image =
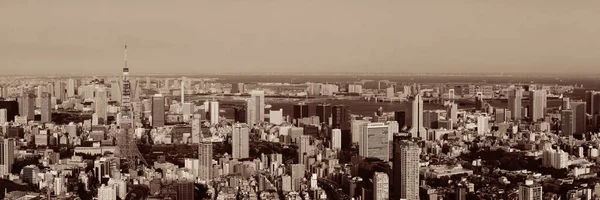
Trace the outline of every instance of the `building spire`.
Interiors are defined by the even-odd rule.
[[[127,63],[127,44],[125,44],[124,49],[124,66],[125,64],[124,68],[128,68]]]

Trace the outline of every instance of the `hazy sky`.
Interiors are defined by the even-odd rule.
[[[195,0],[1,0],[0,5],[0,74],[66,74],[118,73],[123,65],[123,47],[126,42],[129,47],[129,65],[134,73],[225,73],[270,72],[281,73],[304,72],[468,72],[600,72],[600,1],[596,0],[435,0]]]

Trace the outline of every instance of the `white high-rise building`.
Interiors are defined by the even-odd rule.
[[[94,100],[95,113],[97,113],[98,117],[98,123],[101,124],[106,124],[108,114],[107,113],[108,95],[105,89],[104,88],[100,88],[96,90]]]
[[[409,132],[414,137],[426,138],[427,131],[424,127],[423,122],[423,102],[422,98],[420,94],[417,94],[412,101],[412,106],[410,110],[411,121],[410,125],[411,125]]]
[[[374,173],[373,182],[373,200],[387,200],[390,198],[389,193],[389,178],[387,174],[382,172],[376,172]]]
[[[417,144],[411,142],[395,140],[394,143],[395,148],[394,150],[393,173],[394,179],[393,184],[399,189],[400,199],[419,199],[419,178],[420,154],[421,150]]]
[[[530,100],[528,110],[528,117],[534,122],[539,120],[545,117],[547,106],[547,100],[546,91],[544,90],[537,90],[533,91],[530,91]]]
[[[8,120],[7,115],[7,109],[0,109],[0,126],[5,124]]]
[[[99,189],[98,187],[98,200],[115,200],[117,199],[117,195],[116,191],[113,187],[109,186],[103,184]]]
[[[219,116],[220,112],[219,107],[219,102],[217,101],[211,101],[210,104],[210,123],[214,125],[219,123]]]
[[[352,143],[359,143],[361,136],[362,138],[363,125],[367,124],[370,122],[367,120],[352,120],[351,123],[351,129],[352,139]]]
[[[364,158],[371,157],[378,158],[385,162],[389,161],[389,149],[388,130],[388,126],[383,123],[371,123],[367,124],[364,124],[361,138],[359,144],[359,155]]]
[[[278,109],[280,110],[270,110],[269,116],[269,120],[271,124],[279,125],[283,123],[283,109]]]
[[[244,158],[248,158],[250,149],[249,148],[249,128],[240,124],[234,124],[232,128],[233,128],[232,133],[232,157],[238,159]]]
[[[340,150],[342,145],[342,140],[341,129],[332,129],[331,142],[331,148],[334,150]]]
[[[478,116],[477,119],[477,131],[478,135],[482,135],[485,134],[490,133],[489,126],[489,117],[487,116]]]
[[[251,97],[247,101],[247,110],[246,108],[247,116],[247,122],[251,125],[259,123],[263,121],[264,121],[265,116],[264,115],[265,113],[264,108],[265,110],[265,105],[264,101],[265,95],[264,91],[261,91],[255,90],[250,92]]]
[[[387,121],[386,124],[388,127],[388,141],[393,141],[393,138],[396,133],[399,133],[399,125],[397,121]]]
[[[67,97],[73,97],[75,96],[75,92],[76,84],[74,79],[70,78],[69,80],[68,78],[67,85]]]

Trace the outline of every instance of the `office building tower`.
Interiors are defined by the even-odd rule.
[[[419,158],[421,150],[415,143],[408,141],[402,141],[395,137],[394,144],[393,177],[394,177],[393,183],[395,187],[393,188],[399,188],[398,192],[401,199],[419,199],[419,170],[420,158]]]
[[[375,172],[373,178],[373,200],[389,200],[390,197],[389,192],[389,178],[387,174],[382,172]]]
[[[52,121],[51,114],[51,95],[48,93],[44,93],[43,95],[42,93],[41,104],[41,108],[40,106],[41,114],[41,123],[47,123]]]
[[[279,125],[283,123],[283,109],[278,109],[280,110],[270,110],[269,117],[269,122],[272,124]]]
[[[300,164],[306,164],[306,160],[313,152],[313,148],[311,145],[311,137],[307,135],[300,135],[300,136],[297,143],[298,143],[299,148],[298,149],[298,160]]]
[[[187,80],[187,78],[186,77],[182,77],[182,80],[180,86],[180,103],[182,103],[182,105],[185,101],[185,88]]]
[[[534,122],[544,118],[545,116],[547,106],[546,91],[544,90],[533,90],[535,91],[530,91],[529,101],[528,112],[528,117]]]
[[[23,93],[18,99],[19,111],[19,115],[23,117],[26,117],[27,120],[34,120],[35,116],[35,97],[33,94],[27,93]]]
[[[495,117],[494,121],[497,123],[501,123],[506,122],[506,121],[509,117],[506,115],[507,111],[508,110],[504,109],[496,108],[494,117]]]
[[[392,84],[392,86],[389,86],[386,90],[386,98],[390,99],[391,98],[395,97],[395,88]]]
[[[66,91],[65,87],[65,83],[63,82],[58,81],[54,83],[54,91],[53,96],[61,100],[65,100]]]
[[[331,149],[336,150],[341,150],[342,144],[342,134],[341,129],[332,129],[331,142]]]
[[[213,154],[212,143],[210,142],[201,142],[199,146],[199,163],[198,176],[201,181],[208,181],[212,179],[212,167],[213,169],[212,162]]]
[[[194,200],[194,183],[190,181],[181,180],[177,182],[177,200]]]
[[[412,106],[410,110],[410,119],[411,117],[410,125],[411,127],[408,132],[411,133],[412,137],[426,138],[426,134],[427,134],[425,127],[424,129],[423,114],[423,101],[420,94],[417,94],[412,100]]]
[[[534,184],[533,180],[526,180],[525,183],[520,185],[519,188],[519,192],[518,194],[519,200],[541,200],[543,199],[543,195],[542,186],[538,184]]]
[[[423,112],[423,126],[428,129],[438,129],[438,124],[441,113],[437,110],[429,110]]]
[[[117,199],[117,195],[116,191],[113,187],[102,184],[100,188],[98,188],[98,200],[115,200]]]
[[[519,88],[513,90],[509,92],[508,93],[508,110],[510,110],[512,115],[511,118],[516,121],[521,119],[522,115],[521,113],[522,109],[523,89],[519,87]]]
[[[8,123],[8,118],[7,109],[1,108],[0,111],[0,126],[4,125],[7,121]]]
[[[560,100],[562,100],[561,110],[564,110],[571,109],[570,106],[570,98],[568,97],[564,97]]]
[[[388,127],[388,141],[391,142],[393,141],[393,138],[396,133],[399,133],[399,126],[397,122],[395,121],[387,121],[386,124]]]
[[[214,125],[219,123],[219,118],[220,114],[219,103],[218,101],[211,101],[210,104],[210,123]]]
[[[389,161],[389,149],[388,130],[388,126],[383,123],[369,123],[362,126],[363,130],[361,138],[359,144],[359,155],[365,158],[369,157],[378,158],[381,160],[386,162]]]
[[[201,122],[199,118],[193,118],[191,124],[192,128],[191,139],[192,137],[191,143],[193,144],[197,144],[200,142],[201,136]]]
[[[457,122],[458,118],[458,105],[455,103],[450,103],[447,107],[447,113],[446,111],[447,116],[447,120],[452,120],[452,123],[455,124]]]
[[[11,173],[14,161],[15,140],[12,138],[8,138],[0,140],[0,177],[4,178],[5,177]]]
[[[152,112],[151,110],[152,116],[152,126],[155,127],[161,127],[165,125],[165,97],[160,94],[155,94],[152,98]]]
[[[326,104],[318,104],[316,107],[316,115],[319,117],[320,123],[324,123],[328,125],[331,125],[328,123],[330,123],[329,121],[332,116],[332,108],[331,104],[330,104],[324,103]]]
[[[394,114],[394,118],[398,125],[401,130],[405,128],[406,124],[406,112],[404,111],[395,111]]]
[[[99,124],[106,124],[108,116],[107,109],[108,100],[108,96],[107,91],[103,88],[98,88],[95,93],[94,102],[95,111],[98,115],[98,120]]]
[[[566,110],[561,110],[561,121],[562,127],[561,125],[562,135],[567,136],[572,136],[574,132],[574,123],[573,110],[569,109],[564,109]]]
[[[121,83],[117,81],[112,81],[110,84],[110,99],[111,101],[115,101],[120,103],[122,100],[122,94],[121,87]]]
[[[67,80],[66,93],[68,94],[66,94],[67,96],[65,97],[74,97],[76,93],[75,92],[76,86],[77,88],[76,83],[77,82],[73,79],[71,78]]]
[[[240,159],[249,157],[249,150],[250,152],[249,145],[249,128],[240,124],[234,124],[232,128],[232,158]]]
[[[587,112],[591,115],[595,115],[600,114],[600,92],[598,91],[586,91],[585,98],[585,102],[587,103],[586,108]]]
[[[39,170],[37,166],[33,165],[27,165],[29,166],[25,166],[22,170],[22,178],[23,182],[36,185],[38,180],[38,176]]]
[[[349,107],[346,105],[335,105],[333,106],[332,107],[332,128],[337,128],[343,130],[341,131],[350,130],[350,126],[349,113],[350,115]]]
[[[6,121],[13,121],[15,118],[15,116],[19,115],[20,109],[21,108],[18,102],[20,101],[0,101],[0,109],[6,109]]]
[[[309,115],[309,110],[308,105],[307,105],[303,103],[299,103],[294,105],[293,106],[293,120],[296,121],[296,125],[300,126],[299,124],[299,120],[303,118],[307,118]]]
[[[367,124],[371,121],[365,120],[352,120],[351,123],[351,142],[357,144],[359,144],[360,141],[362,136],[363,130],[363,125]]]
[[[193,103],[183,103],[182,106],[182,112],[183,120],[187,122],[188,121],[189,121],[193,114],[195,109],[195,107]]]
[[[478,135],[481,135],[490,133],[489,124],[489,117],[487,116],[478,116],[477,119],[477,131]]]
[[[250,92],[250,99],[247,100],[246,109],[247,120],[248,124],[252,125],[257,124],[263,121],[264,121],[264,110],[265,106],[264,99],[264,91],[257,91],[255,90]]]
[[[586,106],[586,102],[576,101],[578,102],[570,102],[570,109],[572,110],[573,122],[572,120],[573,126],[573,133],[578,134],[582,134],[586,132],[587,124],[587,117],[585,112]]]

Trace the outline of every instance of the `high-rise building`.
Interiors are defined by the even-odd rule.
[[[180,102],[182,105],[185,101],[185,87],[187,80],[187,78],[186,77],[182,77],[182,79],[180,87]]]
[[[307,118],[309,115],[309,106],[303,103],[299,103],[294,105],[293,106],[293,121],[294,119],[296,121],[296,125],[299,125],[299,120],[303,118]]]
[[[365,120],[352,120],[351,123],[351,142],[354,143],[359,144],[360,141],[362,136],[363,131],[363,127],[364,125],[369,123],[371,121]]]
[[[76,81],[74,79],[70,78],[69,80],[68,78],[67,85],[67,89],[66,87],[67,93],[67,97],[74,97],[76,95],[75,90],[77,86],[76,85]]]
[[[342,136],[341,129],[334,129],[332,130],[331,141],[331,148],[335,150],[341,150],[342,144]]]
[[[240,159],[249,157],[249,128],[240,124],[234,124],[232,128],[233,128],[232,133],[232,158]]]
[[[99,189],[98,187],[98,200],[115,200],[117,199],[117,195],[116,191],[113,187],[109,186],[103,184]]]
[[[122,94],[121,87],[122,87],[120,82],[118,81],[112,81],[110,84],[110,100],[112,101],[121,102],[122,100]]]
[[[543,195],[542,186],[538,184],[534,184],[533,180],[526,180],[525,183],[520,185],[519,188],[519,192],[518,194],[519,200],[541,200],[543,199]]]
[[[218,101],[211,101],[210,104],[210,123],[214,125],[219,123],[219,118],[220,114],[219,103]]]
[[[265,95],[264,91],[255,90],[250,92],[250,98],[247,102],[247,118],[248,124],[252,125],[257,124],[263,121],[264,121],[265,116],[265,103],[264,101]]]
[[[420,94],[417,94],[412,100],[412,106],[410,110],[410,116],[411,120],[410,123],[411,129],[410,127],[409,133],[411,133],[412,137],[416,137],[425,138],[427,133],[423,123],[423,101]]]
[[[195,108],[193,103],[183,103],[182,106],[182,113],[184,121],[188,122],[194,112]]]
[[[452,120],[451,122],[454,124],[456,124],[458,119],[458,105],[455,103],[450,103],[447,107],[447,120]]]
[[[571,109],[570,104],[570,98],[568,97],[563,97],[562,100],[561,110]]]
[[[399,133],[399,126],[397,122],[395,121],[387,121],[386,124],[388,127],[388,141],[391,142],[393,141],[393,138],[396,133]]]
[[[157,94],[152,97],[152,125],[154,127],[161,127],[165,125],[165,97],[160,94]]]
[[[481,135],[490,133],[489,122],[489,117],[487,116],[478,116],[477,119],[477,131],[478,135]]]
[[[569,136],[573,135],[574,131],[574,123],[573,125],[574,119],[573,114],[573,110],[569,109],[564,109],[566,110],[561,110],[561,120],[562,128],[561,126],[562,134],[562,135]]]
[[[600,92],[598,91],[586,91],[585,101],[588,105],[586,107],[588,111],[588,114],[595,115],[600,114]]]
[[[269,120],[271,124],[279,125],[283,123],[283,109],[278,109],[280,110],[270,110],[269,116]]]
[[[349,113],[350,115],[349,107],[346,105],[335,105],[333,106],[332,107],[332,128],[337,128],[343,130],[341,131],[350,130],[350,126]]]
[[[311,145],[311,137],[308,135],[300,135],[298,143],[299,147],[298,152],[298,160],[300,164],[305,164],[306,162],[306,158],[313,154],[313,148]]]
[[[37,184],[37,179],[39,171],[38,167],[34,165],[27,165],[29,166],[25,166],[22,170],[22,176],[23,182],[31,184]]]
[[[572,120],[573,126],[573,133],[578,134],[582,134],[586,132],[587,124],[587,117],[585,112],[586,106],[586,102],[583,102],[579,101],[577,102],[570,102],[570,107],[572,111],[573,121]]]
[[[5,177],[10,174],[12,170],[12,166],[14,162],[14,152],[15,140],[12,138],[8,138],[6,139],[0,140],[0,177]]]
[[[66,91],[65,90],[65,84],[64,82],[56,81],[54,84],[54,89],[53,96],[57,98],[57,99],[64,100],[65,98]]]
[[[42,93],[41,104],[41,108],[40,106],[41,114],[41,123],[47,123],[52,121],[51,115],[51,97],[50,93],[44,93],[43,95]]]
[[[528,112],[528,117],[533,121],[537,121],[544,118],[545,116],[547,106],[546,91],[544,90],[533,90],[535,91],[530,91],[529,101]]]
[[[108,116],[107,109],[108,100],[108,96],[107,91],[103,88],[98,88],[95,93],[94,102],[95,111],[98,115],[98,120],[99,124],[106,124]]]
[[[212,143],[210,142],[201,142],[199,146],[199,165],[198,176],[201,181],[208,181],[212,179],[212,167],[213,169],[212,162],[213,154]]]
[[[496,108],[494,111],[495,111],[494,115],[495,117],[494,121],[497,123],[500,123],[507,122],[505,121],[511,117],[506,114],[509,113],[507,109]]]
[[[389,200],[390,197],[389,192],[389,178],[387,174],[382,172],[375,172],[373,178],[373,200]]]
[[[201,122],[199,118],[193,118],[191,124],[192,128],[191,139],[192,137],[191,143],[196,144],[197,144],[200,142],[201,136]]]
[[[6,124],[4,123],[8,122],[8,120],[7,109],[1,108],[0,111],[0,126]]]
[[[34,120],[35,116],[35,97],[33,94],[29,93],[23,93],[18,99],[19,111],[19,115],[24,117],[28,120]]]
[[[394,176],[393,184],[399,189],[398,192],[401,199],[419,199],[419,172],[420,158],[419,158],[421,150],[415,143],[408,141],[403,141],[398,139],[400,138],[395,138],[394,143],[393,178]]]
[[[521,113],[522,107],[523,90],[520,86],[518,88],[512,91],[508,92],[508,110],[510,110],[512,115],[511,118],[516,121],[516,120],[520,120],[522,115]]]
[[[177,200],[194,200],[194,183],[190,181],[182,180],[181,180],[177,182]]]
[[[378,158],[383,161],[389,161],[389,153],[388,126],[383,123],[370,123],[363,125],[363,129],[361,138],[359,144],[359,155],[365,158],[369,157]]]
[[[330,125],[329,119],[332,117],[332,108],[331,104],[326,104],[318,104],[316,107],[316,115],[319,117],[320,123],[324,123],[328,125]],[[308,111],[307,112],[308,114]]]

